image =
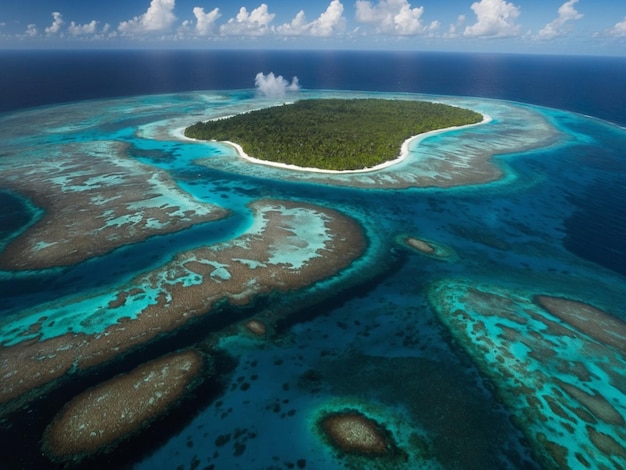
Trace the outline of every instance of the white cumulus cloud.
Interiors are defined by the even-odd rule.
[[[427,25],[422,22],[422,16],[424,12],[424,6],[413,8],[407,0],[379,0],[375,6],[372,2],[365,0],[358,0],[355,4],[357,21],[364,23],[372,24],[378,33],[402,35],[415,35],[422,34],[433,31],[439,27],[439,22],[435,21]]]
[[[614,37],[626,37],[626,17],[624,17],[624,19],[616,24],[606,32],[606,35]]]
[[[449,28],[447,32],[443,34],[443,38],[458,38],[461,30],[466,20],[465,15],[458,15],[456,23],[450,24]]]
[[[538,39],[547,40],[553,39],[557,37],[562,36],[570,31],[570,22],[580,19],[584,16],[575,9],[575,5],[579,0],[569,0],[561,5],[558,11],[559,16],[540,30],[537,36]]]
[[[332,0],[326,10],[316,19],[310,22],[306,21],[305,13],[301,9],[290,23],[284,24],[277,28],[277,32],[281,34],[295,36],[303,35],[326,37],[342,32],[345,28],[346,21],[343,15],[344,7],[342,3],[338,0]]]
[[[85,25],[76,24],[73,20],[68,27],[68,32],[73,36],[88,35],[92,35],[96,33],[97,29],[97,21],[93,20]]]
[[[47,34],[58,34],[61,28],[64,23],[64,21],[62,18],[62,14],[59,12],[53,12],[52,14],[53,20],[53,22],[49,27],[45,28],[46,35]]]
[[[170,29],[176,18],[174,14],[175,0],[151,0],[150,5],[145,13],[130,20],[121,22],[118,27],[118,30],[123,33],[146,33],[166,31]]]
[[[38,34],[38,30],[35,24],[29,24],[28,23],[27,28],[25,31],[26,36],[31,37],[36,37]]]
[[[291,22],[278,26],[277,30],[280,34],[289,35],[304,35],[309,33],[311,27],[311,23],[307,22],[304,11],[300,10]]]
[[[520,14],[520,9],[512,3],[509,3],[504,0],[481,0],[472,4],[471,8],[474,12],[477,18],[476,23],[465,28],[464,33],[465,37],[475,37],[496,38],[511,37],[519,34],[519,25],[515,25],[515,21]]]
[[[206,36],[214,33],[216,29],[216,24],[217,19],[221,17],[221,13],[219,12],[219,8],[216,8],[206,14],[203,7],[193,7],[193,13],[196,19],[196,24],[195,29],[197,33],[202,36]]]
[[[273,98],[281,98],[285,96],[287,92],[291,92],[298,91],[300,88],[298,78],[294,76],[292,79],[291,83],[289,82],[280,75],[276,76],[272,72],[266,75],[259,71],[255,78],[255,84],[259,92],[268,97]]]
[[[241,7],[238,15],[234,18],[229,19],[227,23],[223,24],[220,28],[220,32],[225,35],[256,36],[262,36],[271,32],[270,24],[274,18],[276,14],[270,13],[266,4],[262,4],[249,13],[245,7]]]
[[[332,0],[325,12],[320,15],[320,17],[313,21],[311,29],[311,34],[315,36],[330,36],[337,32],[339,32],[343,30],[345,26],[345,19],[343,16],[344,8],[342,3],[338,0]]]

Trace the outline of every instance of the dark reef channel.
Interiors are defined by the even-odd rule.
[[[565,247],[574,253],[589,261],[597,263],[626,277],[626,243],[624,237],[626,230],[626,209],[623,204],[626,199],[626,187],[619,181],[601,181],[594,184],[582,195],[570,195],[571,202],[579,208],[566,222],[567,235],[565,239]],[[593,239],[593,243],[588,242]]]
[[[172,256],[173,247],[175,252],[208,245],[233,238],[244,229],[249,222],[249,215],[231,212],[225,219],[201,224],[175,233],[154,236],[142,242],[126,245],[102,257],[95,257],[71,267],[32,271],[2,281],[2,288],[12,295],[0,297],[1,315],[10,315],[17,310],[23,310],[41,303],[54,300],[60,297],[98,288],[112,284],[125,282],[140,270],[148,270],[164,263]]]

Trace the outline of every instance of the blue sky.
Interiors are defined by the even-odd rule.
[[[234,0],[222,1],[194,0],[6,0],[0,3],[0,48],[201,48],[380,49],[438,51],[464,51],[562,54],[626,55],[626,0],[326,0],[268,0],[264,1]]]

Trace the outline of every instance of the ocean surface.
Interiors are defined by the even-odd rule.
[[[258,72],[280,74],[287,78],[297,76],[303,88],[397,92],[411,92],[506,99],[573,111],[626,125],[623,107],[626,97],[623,79],[626,72],[626,60],[622,57],[590,57],[409,52],[303,51],[0,51],[0,112],[41,105],[90,99],[199,90],[245,89],[254,87],[254,77]]]
[[[0,468],[164,468],[251,469],[418,468],[439,469],[622,468],[626,466],[626,110],[626,58],[399,52],[297,51],[0,51],[0,402]],[[179,130],[195,122],[303,98],[327,97],[425,99],[471,108],[491,117],[491,122],[432,136],[412,146],[408,161],[379,175],[325,177],[255,165],[239,160],[228,145],[185,141]],[[209,247],[234,250],[231,240],[268,236],[250,206],[284,200],[285,221],[303,220],[293,236],[305,240],[289,249],[314,246],[322,231],[312,215],[328,209],[356,222],[368,243],[364,253],[339,271],[293,290],[276,287],[241,305],[235,300],[216,304],[191,322],[184,311],[177,326],[119,353],[91,366],[81,366],[84,344],[136,319],[142,310],[159,306],[162,316],[174,311],[163,298],[175,299],[174,279],[186,288],[202,282],[202,276],[177,278],[186,264],[173,268],[179,257]],[[71,411],[77,397],[167,355],[190,350],[200,352],[210,363],[176,399],[135,430],[116,429],[114,441],[93,448],[58,444],[60,416]],[[132,214],[118,215],[114,204],[93,212],[116,197],[130,208],[143,198],[158,201],[144,211],[164,211],[181,225],[169,231],[160,217],[130,231],[129,242],[98,252],[102,230],[137,223]],[[373,433],[385,439],[384,452],[344,448],[327,432],[325,417],[360,416],[372,429],[352,422],[351,434],[371,443]],[[78,351],[65,373],[14,394],[8,379],[47,374],[32,364]],[[299,78],[301,90],[268,97],[254,86],[257,73]],[[500,176],[482,181],[463,179],[482,156]],[[221,260],[209,277],[218,283],[231,280],[230,265]],[[213,221],[197,219],[208,206],[228,210],[229,217]],[[80,226],[108,217],[107,224],[83,235]],[[254,318],[267,327],[260,336],[245,325]],[[30,232],[39,237],[8,257]],[[63,242],[53,261],[40,253]],[[120,188],[102,183],[108,178],[120,178]],[[440,166],[419,166],[430,159],[442,162]],[[73,261],[84,250],[91,255]]]

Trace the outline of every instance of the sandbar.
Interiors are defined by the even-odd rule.
[[[435,248],[427,242],[421,239],[413,237],[405,237],[405,243],[411,247],[423,253],[431,255],[435,253]]]

